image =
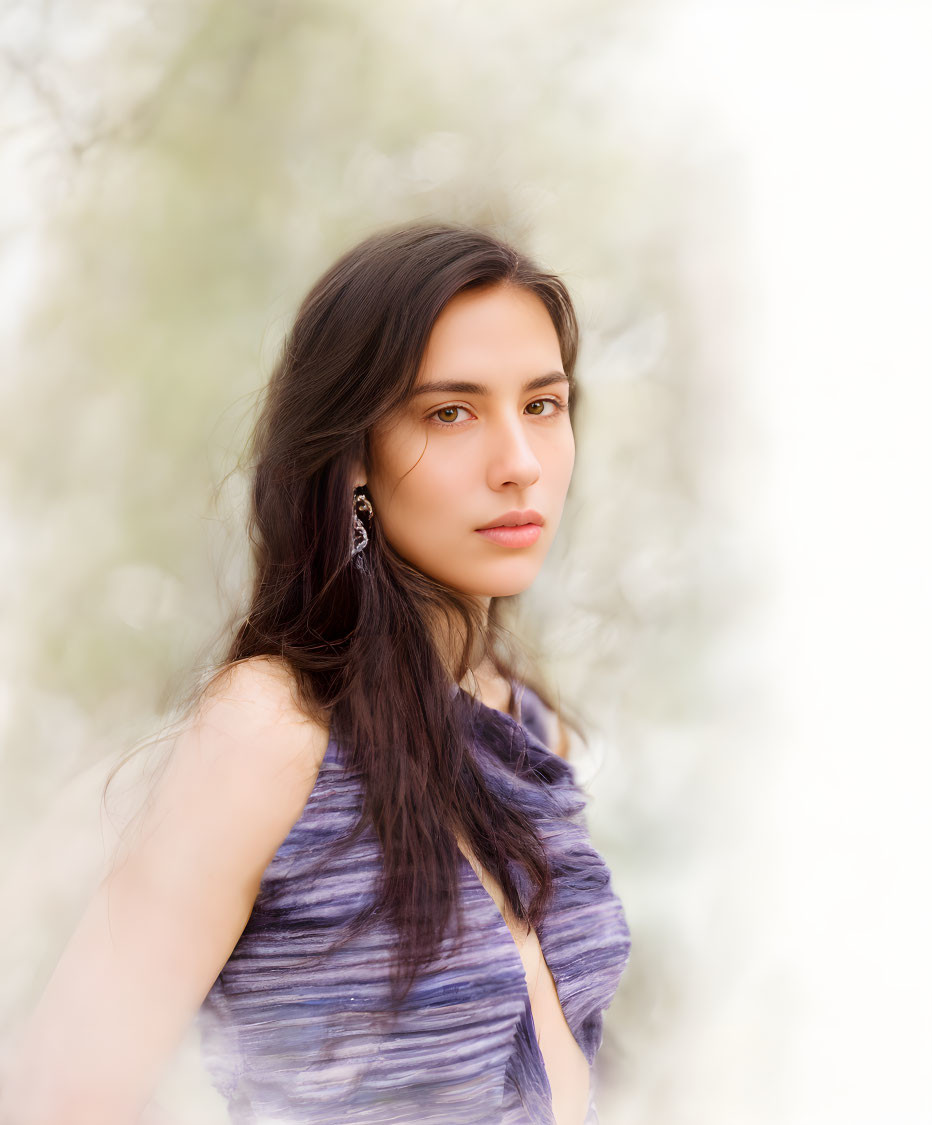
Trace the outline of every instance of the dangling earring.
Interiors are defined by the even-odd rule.
[[[367,527],[360,518],[359,512],[367,515],[366,523],[371,526],[371,520],[374,515],[372,506],[365,492],[365,485],[355,487],[353,495],[353,506],[354,510],[353,523],[354,540],[352,554],[356,567],[361,570],[367,569],[364,557],[361,553],[368,544],[368,538]]]

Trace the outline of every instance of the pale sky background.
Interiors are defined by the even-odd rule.
[[[916,1125],[932,1121],[932,920],[928,898],[932,536],[929,527],[932,263],[932,7],[906,0],[792,3],[683,0],[616,7],[615,37],[601,41],[590,65],[559,72],[574,96],[598,106],[598,121],[579,121],[580,143],[635,154],[632,164],[605,162],[607,181],[592,184],[591,240],[610,240],[606,202],[617,191],[644,226],[667,221],[680,301],[644,300],[626,333],[608,316],[623,254],[598,274],[596,252],[550,234],[540,246],[569,269],[590,329],[590,386],[639,413],[635,424],[690,441],[688,498],[698,501],[704,517],[638,555],[619,532],[610,562],[649,621],[666,621],[675,645],[619,625],[618,651],[652,651],[654,664],[634,664],[616,706],[604,675],[589,694],[582,624],[578,649],[552,658],[565,682],[618,737],[605,736],[606,778],[592,805],[593,835],[609,857],[633,933],[632,958],[607,1022],[617,1072],[600,1114],[603,1125],[827,1125]],[[65,641],[43,623],[57,614],[94,664],[87,615],[119,617],[113,643],[125,666],[149,659],[129,641],[185,605],[185,579],[147,546],[120,567],[99,609],[82,585],[51,585],[48,604],[38,605],[35,560],[48,554],[50,577],[68,571],[64,532],[110,541],[87,496],[72,495],[30,518],[18,506],[31,446],[55,463],[41,400],[35,329],[27,318],[49,281],[73,268],[56,215],[71,191],[67,159],[35,142],[46,118],[8,66],[5,72],[8,123],[0,150],[0,331],[7,360],[0,384],[6,435],[19,431],[16,453],[0,460],[0,564],[3,568],[0,703],[6,817],[4,903],[28,917],[5,935],[3,1005],[16,1013],[76,907],[48,908],[76,858],[52,828],[79,822],[93,851],[102,750],[146,731],[157,705],[102,688],[99,708],[36,674]],[[519,193],[538,226],[586,235],[585,190],[561,196],[559,146],[536,166],[511,136]],[[574,19],[558,4],[509,6],[476,4],[468,31],[485,45],[522,30],[552,45]],[[80,61],[129,27],[131,5],[95,4],[53,46]],[[164,1087],[172,1122],[222,1123],[219,1103],[198,1091],[193,1050]],[[257,360],[281,327],[301,271],[295,265],[243,332]],[[701,704],[683,718],[664,688],[667,652],[702,665]],[[439,183],[468,149],[453,126],[419,151],[413,172]],[[719,614],[712,643],[693,644],[677,590],[711,591]],[[638,396],[687,322],[691,379],[659,381],[673,395]],[[184,663],[214,622],[208,617],[175,629],[161,668]],[[620,495],[681,511],[681,494],[665,484],[628,493],[620,460],[606,475]],[[13,55],[31,41],[30,21],[9,3],[0,28]],[[394,167],[374,150],[359,149],[353,175],[380,177]],[[533,88],[524,105],[509,100],[503,132],[533,115]],[[612,441],[612,414],[592,421],[594,450]],[[461,4],[431,8],[437,26],[469,18]],[[668,167],[704,185],[694,197],[663,178]],[[626,703],[651,688],[655,702],[632,718]],[[233,394],[204,409],[203,437]],[[597,510],[580,508],[578,528],[599,530]],[[59,731],[70,741],[56,762],[46,756]],[[538,604],[559,587],[557,562]],[[104,662],[98,682],[117,684],[116,671]],[[206,510],[197,477],[190,506]],[[132,79],[144,90],[148,75],[141,62]],[[664,409],[686,422],[664,429]],[[114,405],[117,424],[136,414]],[[582,481],[600,480],[594,459]],[[111,460],[119,442],[101,438]]]

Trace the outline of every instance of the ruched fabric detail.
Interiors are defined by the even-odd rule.
[[[355,824],[362,802],[362,786],[348,765],[345,749],[332,737],[305,808],[266,869],[249,921],[198,1013],[204,1061],[215,1087],[227,1098],[231,1125],[296,1122],[312,1125],[441,1125],[554,1125],[550,1085],[536,1036],[522,959],[506,922],[464,855],[459,868],[463,932],[452,926],[432,964],[417,977],[399,1013],[389,1015],[388,986],[394,935],[382,921],[333,949],[354,915],[375,902],[381,852],[370,825],[348,850],[331,846]],[[513,683],[520,720],[477,702],[472,751],[494,792],[532,817],[549,852],[555,884],[554,898],[536,933],[568,1025],[591,1068],[602,1041],[603,1013],[614,996],[630,950],[630,931],[606,864],[592,846],[585,820],[586,798],[576,783],[573,766],[546,747],[545,705],[527,684]],[[598,1125],[593,1084],[585,1125]],[[523,871],[512,872],[521,889]]]

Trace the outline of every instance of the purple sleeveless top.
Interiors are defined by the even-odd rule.
[[[463,932],[459,942],[452,925],[434,962],[416,978],[394,1024],[379,1024],[386,1012],[392,936],[381,920],[331,953],[327,951],[356,912],[375,901],[381,856],[372,826],[328,864],[328,845],[349,831],[361,808],[362,790],[339,743],[332,737],[305,808],[265,871],[249,922],[197,1013],[204,1061],[215,1087],[227,1098],[232,1125],[285,1121],[337,1125],[377,1125],[434,1122],[446,1125],[554,1125],[551,1089],[536,1036],[523,963],[506,921],[466,858],[461,855],[460,880]],[[529,686],[513,682],[520,721],[477,701],[472,749],[494,792],[532,817],[551,858],[555,888],[550,908],[536,932],[568,1025],[591,1068],[602,1040],[603,1013],[614,996],[630,950],[630,932],[606,864],[590,842],[584,811],[587,799],[578,786],[572,765],[546,748],[545,704]],[[587,1125],[598,1125],[592,1069]],[[529,879],[518,867],[511,871],[526,903]]]

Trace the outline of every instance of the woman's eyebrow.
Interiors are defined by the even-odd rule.
[[[414,395],[430,393],[448,392],[479,395],[488,395],[492,392],[489,387],[483,384],[463,381],[436,381],[417,386],[414,390]],[[531,391],[549,386],[556,382],[561,381],[569,382],[569,378],[563,371],[550,373],[536,377],[524,385],[522,392]]]

